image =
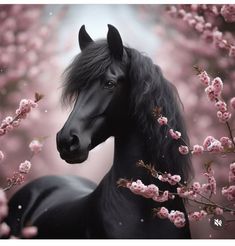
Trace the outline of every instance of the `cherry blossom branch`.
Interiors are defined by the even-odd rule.
[[[178,175],[172,175],[168,173],[163,173],[156,170],[152,164],[146,164],[141,160],[137,162],[137,166],[140,167],[145,168],[153,177],[158,179],[163,182],[167,182],[171,185],[177,185],[177,192],[161,191],[156,185],[152,184],[148,185],[144,185],[141,180],[134,181],[126,179],[119,179],[117,183],[118,187],[122,187],[127,188],[135,194],[140,195],[146,198],[150,198],[157,202],[165,202],[171,199],[175,199],[175,196],[180,196],[178,197],[184,198],[197,204],[203,205],[205,209],[198,212],[193,212],[188,214],[189,219],[193,221],[197,221],[203,218],[208,214],[223,214],[223,212],[229,212],[233,215],[235,215],[235,209],[230,208],[224,205],[220,204],[216,202],[211,199],[213,194],[216,194],[216,181],[214,177],[214,173],[211,167],[211,161],[205,164],[207,171],[204,176],[208,177],[208,183],[202,185],[198,182],[194,182],[191,186],[188,187],[180,182],[182,178]],[[222,190],[222,195],[226,197],[229,200],[235,200],[235,186],[229,186],[228,188],[224,187]],[[230,165],[230,174],[235,181],[235,163]],[[168,211],[164,206],[160,208],[156,209],[155,214],[162,210],[162,213]],[[203,192],[207,192],[210,191],[209,198],[204,195]],[[197,196],[201,198],[207,200],[205,201],[196,199]],[[161,214],[158,216],[162,217],[166,216]],[[186,222],[182,219],[181,227],[183,225],[183,221]],[[169,217],[169,211],[167,214]]]
[[[175,6],[171,6],[168,10],[169,15],[174,18],[179,18],[186,22],[188,26],[192,28],[204,38],[204,39],[209,40],[221,49],[224,49],[228,51],[230,57],[235,57],[235,49],[234,40],[232,43],[227,40],[224,36],[225,36],[220,30],[219,32],[217,27],[212,25],[209,21],[205,19],[205,16],[199,14],[194,12],[188,12],[183,8],[181,7],[179,8]],[[223,12],[221,13],[225,13],[225,11]]]
[[[211,80],[209,76],[206,71],[203,70],[203,69],[196,65],[194,65],[194,69],[195,69],[200,80],[203,85],[207,86],[205,90],[206,93],[208,98],[211,102],[215,102],[215,104],[216,108],[220,111],[217,112],[217,116],[222,123],[225,123],[229,133],[229,135],[231,139],[229,140],[232,142],[235,152],[235,142],[229,122],[228,122],[231,117],[231,113],[227,111],[227,105],[223,99],[222,96],[223,83],[221,79],[217,77],[211,83]],[[231,108],[235,109],[235,97],[233,98],[230,100]]]
[[[34,139],[36,140],[31,141],[31,142],[29,145],[29,147],[31,151],[31,155],[29,159],[30,160],[26,160],[19,165],[19,170],[13,173],[13,176],[9,178],[7,178],[7,181],[8,185],[4,188],[0,188],[4,191],[7,191],[11,189],[13,186],[22,184],[23,183],[25,179],[25,175],[28,174],[31,168],[31,162],[34,156],[40,152],[41,152],[43,146],[41,141]]]
[[[26,118],[27,114],[31,111],[31,108],[34,108],[38,106],[37,102],[38,103],[44,96],[43,95],[36,92],[34,100],[28,99],[22,99],[20,102],[19,107],[16,111],[16,115],[14,117],[8,116],[3,120],[0,126],[0,137],[11,131],[15,128],[19,126],[21,120]]]

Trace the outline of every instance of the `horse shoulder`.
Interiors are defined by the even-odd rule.
[[[73,176],[48,176],[40,178],[27,184],[13,196],[9,203],[9,215],[6,221],[12,229],[12,235],[19,235],[22,228],[26,226],[33,225],[38,226],[39,234],[38,236],[47,237],[53,230],[57,226],[62,224],[71,217],[70,221],[77,216],[73,212],[79,205],[80,201],[84,200],[94,190],[96,186],[94,183],[84,178]],[[58,230],[54,235],[56,239],[58,232],[58,237],[62,236],[62,231]],[[49,230],[47,235],[45,235],[45,230]]]

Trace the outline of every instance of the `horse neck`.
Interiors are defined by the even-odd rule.
[[[118,178],[124,178],[135,179],[142,178],[146,178],[146,172],[142,169],[137,167],[136,164],[139,160],[143,160],[148,161],[148,155],[146,149],[146,145],[142,135],[135,127],[127,129],[123,134],[121,134],[115,137],[114,158],[113,166],[111,170],[113,179],[114,178],[116,182]]]
[[[137,167],[136,163],[141,160],[148,162],[149,161],[149,157],[147,152],[147,148],[145,143],[144,138],[138,129],[134,126],[124,129],[122,129],[122,133],[115,136],[114,155],[114,159],[112,167],[108,173],[104,178],[100,185],[103,186],[104,195],[106,196],[105,192],[110,193],[114,193],[118,192],[120,196],[119,190],[121,190],[117,188],[117,181],[121,178],[131,179],[135,180],[140,179],[146,183],[150,183],[152,179],[149,174],[143,168]],[[125,193],[120,192],[125,195]]]

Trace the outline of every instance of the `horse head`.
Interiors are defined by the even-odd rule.
[[[72,111],[61,130],[57,134],[57,148],[62,159],[71,164],[76,163],[80,163],[86,160],[90,150],[104,141],[109,137],[115,134],[120,128],[125,120],[126,114],[128,83],[126,83],[126,68],[125,64],[126,56],[121,37],[117,29],[113,25],[108,25],[108,29],[107,40],[101,40],[94,42],[85,29],[84,24],[79,31],[78,39],[81,52],[67,69],[64,89],[62,97],[74,102],[74,106]]]

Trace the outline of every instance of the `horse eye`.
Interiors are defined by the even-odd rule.
[[[107,89],[111,89],[115,88],[117,84],[115,84],[117,83],[111,80],[107,81],[104,85],[104,88]]]

